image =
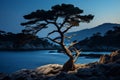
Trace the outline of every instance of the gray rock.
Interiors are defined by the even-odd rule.
[[[12,80],[34,80],[35,77],[32,77],[36,75],[34,71],[32,70],[23,69],[21,70],[16,72],[11,75],[12,76]]]
[[[54,64],[50,64],[48,65],[43,66],[36,68],[38,69],[33,70],[29,70],[25,69],[20,70],[12,74],[11,73],[12,80],[49,80],[51,76],[51,79],[54,75],[55,76],[60,73],[61,69],[62,69],[62,65]]]
[[[11,77],[3,73],[0,73],[0,80],[11,80]]]

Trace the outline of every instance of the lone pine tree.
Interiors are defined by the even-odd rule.
[[[63,66],[63,71],[75,70],[75,64],[74,64],[79,56],[80,52],[78,49],[74,48],[71,49],[73,49],[72,52],[70,48],[73,47],[74,44],[76,44],[76,41],[72,42],[71,42],[69,46],[66,46],[65,41],[65,39],[69,37],[69,36],[64,35],[72,28],[75,27],[79,27],[79,25],[81,22],[85,22],[88,23],[92,20],[94,16],[90,14],[88,15],[81,15],[83,12],[84,11],[80,9],[71,4],[63,4],[59,5],[56,5],[50,8],[52,9],[48,10],[36,10],[36,11],[29,14],[22,16],[28,21],[20,24],[26,27],[25,28],[23,31],[25,33],[29,33],[35,35],[40,31],[43,29],[49,28],[50,27],[54,27],[53,30],[48,33],[46,37],[50,40],[60,45],[61,47],[64,51],[65,55],[66,55],[70,58],[69,59]],[[50,36],[54,34],[59,34],[59,35],[53,38],[53,37]],[[71,53],[74,51],[75,54]]]

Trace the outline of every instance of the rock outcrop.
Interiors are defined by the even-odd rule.
[[[113,52],[109,55],[104,55],[100,57],[100,59],[99,63],[105,64],[108,63],[119,62],[120,64],[120,50],[116,50],[118,51]]]

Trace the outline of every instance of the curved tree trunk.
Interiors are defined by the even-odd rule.
[[[74,61],[75,63],[74,58],[71,52],[66,46],[62,45],[63,49],[64,49],[65,53],[69,58],[69,59],[63,66],[63,71],[75,70],[75,66]]]
[[[74,50],[76,54],[74,56],[72,53],[69,49],[69,48],[64,45],[62,45],[63,50],[64,48],[65,53],[69,58],[69,59],[63,66],[63,71],[68,71],[77,69],[76,68],[75,63],[78,58],[80,54],[80,51],[75,48]]]
[[[75,70],[75,68],[76,68],[74,63],[74,59],[72,59],[70,58],[63,66],[63,71],[66,71]]]

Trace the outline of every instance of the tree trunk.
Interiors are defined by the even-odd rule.
[[[75,64],[74,64],[77,59],[75,58],[79,56],[75,56],[74,58],[74,54],[73,56],[71,52],[69,49],[70,48],[68,48],[64,45],[62,45],[63,50],[64,48],[65,53],[69,58],[69,60],[63,65],[63,69],[61,70],[68,72],[66,71],[75,70],[76,69]],[[77,53],[78,53],[78,52],[77,51]]]
[[[63,65],[63,71],[66,71],[75,70],[75,67],[74,60],[75,59],[71,58]]]

